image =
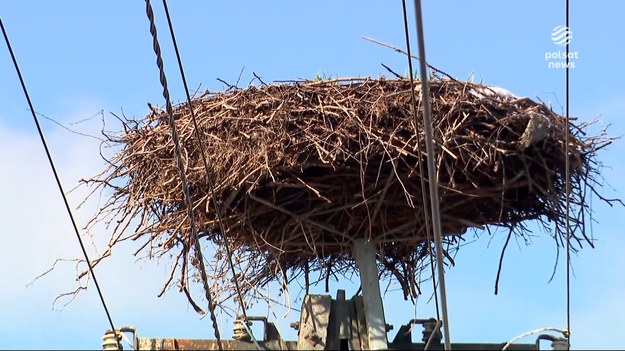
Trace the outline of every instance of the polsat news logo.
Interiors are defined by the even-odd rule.
[[[551,31],[551,39],[553,43],[559,47],[564,47],[564,50],[550,51],[545,53],[545,59],[548,63],[548,67],[556,69],[563,68],[575,68],[575,61],[572,59],[580,59],[577,51],[566,53],[566,46],[569,45],[573,38],[573,33],[570,28],[563,25],[558,25]],[[567,55],[568,57],[568,63],[567,60]]]

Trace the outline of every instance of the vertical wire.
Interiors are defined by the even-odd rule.
[[[566,314],[568,337],[568,347],[570,350],[571,321],[570,284],[571,266],[570,241],[571,237],[570,222],[570,166],[569,143],[569,122],[570,115],[569,112],[569,93],[570,89],[569,82],[569,64],[570,40],[567,39],[566,46],[565,84],[565,100],[566,98],[565,107],[565,182],[566,212],[565,216],[566,238]],[[569,0],[565,0],[565,25],[568,31],[570,27],[569,14]]]
[[[435,154],[431,113],[431,105],[429,87],[429,80],[427,73],[423,27],[423,19],[420,0],[414,0],[415,5],[420,63],[420,72],[422,88],[423,113],[428,172],[428,180],[430,196],[432,216],[433,230],[436,243],[436,255],[439,280],[439,286],[443,319],[443,325],[445,344],[445,350],[451,350],[451,346],[449,330],[449,323],[447,309],[447,303],[444,273],[442,245],[442,233],[440,213],[440,206],[438,194],[438,185],[436,167],[434,160]]]
[[[418,110],[416,100],[413,68],[411,51],[409,30],[406,6],[406,0],[402,0],[402,5],[404,24],[405,37],[407,52],[411,90],[411,101],[414,117],[416,141],[418,150],[418,162],[420,177],[421,189],[426,232],[427,248],[429,254],[434,297],[435,301],[436,313],[437,319],[440,319],[439,303],[435,273],[434,256],[432,248],[432,242],[431,225],[429,216],[427,196],[425,190],[425,183],[424,178],[425,174],[421,157],[422,153],[421,146],[421,140],[418,128],[419,124],[417,114]]]

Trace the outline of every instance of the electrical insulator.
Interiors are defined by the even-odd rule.
[[[110,329],[108,329],[102,338],[103,342],[102,343],[102,349],[105,350],[123,350],[123,347],[121,345],[121,335],[119,331],[115,332],[114,332]]]
[[[441,342],[442,338],[442,333],[440,330],[440,328],[435,332],[436,327],[438,322],[434,319],[429,319],[431,320],[425,321],[422,323],[423,329],[423,336],[422,341],[427,343],[429,340],[431,336],[432,336],[432,341],[434,344],[438,344]],[[432,335],[434,332],[433,337]]]
[[[559,338],[559,339],[552,341],[552,343],[551,345],[553,350],[569,350],[569,344],[568,339],[563,338]]]
[[[251,336],[248,332],[247,329],[244,324],[246,322],[242,319],[239,318],[234,321],[233,334],[233,339],[241,341],[250,342],[251,340]],[[248,326],[252,324],[248,322]]]

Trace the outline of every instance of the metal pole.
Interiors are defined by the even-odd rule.
[[[365,317],[368,329],[369,345],[369,350],[384,350],[388,349],[388,345],[386,331],[386,325],[382,300],[380,290],[378,272],[376,264],[376,248],[373,242],[362,239],[358,239],[354,241],[353,251],[353,255],[359,268],[362,288],[363,300]]]
[[[426,62],[421,5],[421,0],[415,0],[415,7],[417,27],[419,56],[421,84],[425,139],[427,157],[428,179],[433,229],[435,242],[440,296],[442,313],[445,347],[446,350],[451,350],[445,286],[442,243],[442,235],[438,189],[436,166],[434,161],[436,154],[434,149],[429,86],[429,78],[427,74],[427,66]]]

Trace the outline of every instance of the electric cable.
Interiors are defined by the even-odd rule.
[[[568,348],[570,349],[571,315],[570,292],[571,258],[570,248],[571,250],[570,209],[570,166],[569,143],[570,118],[569,111],[569,93],[570,89],[569,78],[569,64],[570,40],[566,37],[566,54],[565,77],[565,150],[565,193],[566,201],[565,206],[566,213],[565,217],[566,237],[566,315]],[[569,6],[569,0],[565,0],[565,21],[566,31],[568,32],[570,27],[569,16],[570,11]]]
[[[224,240],[228,262],[233,275],[235,286],[242,309],[242,313],[245,321],[244,326],[248,322],[248,318],[245,305],[237,276],[232,258],[229,239],[225,230],[222,219],[221,211],[219,211],[213,182],[210,176],[210,169],[206,157],[206,152],[199,131],[200,129],[198,125],[194,110],[192,106],[192,102],[178,46],[172,22],[166,0],[163,0],[163,5],[168,23],[173,45],[177,59],[181,77],[183,83],[190,112],[194,127],[194,135],[198,143],[205,171],[206,180],[209,190],[217,218],[218,225]],[[253,334],[250,335],[254,338]]]
[[[42,144],[45,150],[46,156],[65,206],[86,262],[89,272],[93,278],[94,284],[112,331],[115,331],[114,324],[106,303],[101,289],[78,228],[72,212],[59,176],[44,135],[24,80],[16,57],[14,53],[7,33],[1,17],[0,18],[0,26],[9,52],[15,69],[34,121]],[[117,340],[117,346],[121,351],[121,345],[119,340]]]
[[[428,209],[428,203],[425,188],[425,182],[424,178],[425,174],[421,157],[422,153],[421,140],[418,128],[417,105],[412,60],[407,12],[406,7],[406,0],[402,0],[402,4],[404,27],[408,62],[411,91],[411,101],[414,118],[416,142],[419,156],[417,161],[419,169],[421,190],[423,205],[425,224],[427,247],[429,255],[431,272],[437,319],[440,319],[438,295],[436,292],[437,288],[433,253],[431,244],[433,240],[431,230],[431,226]]]
[[[169,119],[172,137],[174,143],[177,166],[180,174],[184,195],[185,204],[187,208],[187,214],[189,218],[191,234],[194,245],[194,249],[206,297],[210,316],[215,334],[218,349],[222,351],[223,347],[215,313],[215,305],[212,298],[205,267],[193,213],[193,204],[190,196],[187,178],[181,153],[181,148],[177,130],[175,123],[173,108],[170,98],[161,52],[160,46],[158,41],[156,25],[154,19],[154,15],[150,0],[146,0],[146,13],[150,23],[150,32],[152,36],[154,52],[157,58],[156,62],[159,69],[159,76],[163,91],[162,93],[166,103],[166,109]]]
[[[442,233],[440,213],[440,206],[438,194],[438,180],[436,166],[434,160],[436,152],[434,148],[429,81],[427,74],[427,68],[425,50],[422,9],[420,0],[414,1],[417,28],[420,63],[421,88],[423,108],[423,114],[428,173],[428,179],[433,230],[436,247],[436,254],[442,314],[445,345],[445,350],[451,350],[451,346],[449,330],[449,324],[447,308],[447,301],[444,274],[442,240]]]
[[[504,351],[508,349],[514,342],[528,336],[546,331],[554,331],[562,333],[565,337],[567,336],[568,332],[559,328],[551,327],[542,327],[544,328],[539,328],[519,335],[513,338],[506,343],[501,350]]]

